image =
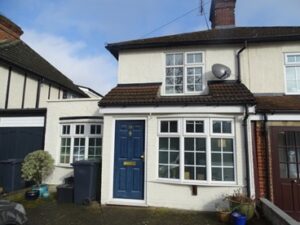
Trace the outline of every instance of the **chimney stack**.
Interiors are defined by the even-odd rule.
[[[0,16],[0,41],[5,40],[15,40],[20,39],[20,37],[23,33],[22,29],[17,25],[7,18],[5,16],[1,15]]]
[[[213,29],[218,28],[223,28],[234,27],[235,25],[235,10],[236,0],[212,0],[210,12],[210,17],[211,25]]]

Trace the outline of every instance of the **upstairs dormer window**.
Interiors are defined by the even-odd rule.
[[[204,69],[203,58],[203,52],[184,52],[180,53],[166,53],[166,65],[165,88],[165,94],[169,95],[178,94],[194,94],[199,93],[203,91],[203,73]]]
[[[286,83],[286,93],[289,94],[300,94],[300,53],[294,53],[292,54],[286,54],[285,57],[285,65]]]

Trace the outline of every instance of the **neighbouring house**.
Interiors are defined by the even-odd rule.
[[[206,210],[215,210],[215,204],[225,196],[240,188],[250,196],[266,197],[295,218],[299,219],[300,207],[300,116],[300,27],[235,27],[235,0],[212,0],[210,20],[213,28],[209,30],[108,44],[106,47],[119,62],[118,83],[99,103],[104,122],[103,136],[101,204],[118,204],[168,207],[185,209]],[[218,79],[212,71],[214,64],[222,64],[220,72],[232,71],[227,79]]]
[[[81,159],[94,158],[99,159],[101,154],[102,118],[98,109],[98,102],[101,97],[101,95],[89,88],[75,85],[72,81],[59,71],[19,38],[23,33],[22,29],[4,16],[0,16],[0,160],[5,160],[14,158],[22,159],[29,153],[39,149],[43,149],[49,152],[55,160],[55,170],[53,174],[47,182],[53,184],[61,184],[64,178],[72,174],[72,168],[70,163]]]

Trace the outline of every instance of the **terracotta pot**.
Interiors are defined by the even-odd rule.
[[[221,212],[217,212],[218,218],[219,221],[224,223],[228,223],[230,220],[230,216],[231,212],[225,211],[219,211]]]

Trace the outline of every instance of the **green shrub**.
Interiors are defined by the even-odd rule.
[[[54,161],[53,159],[49,153],[42,150],[38,150],[29,154],[25,157],[24,162],[22,166],[22,177],[23,177],[25,181],[31,181],[35,182],[36,185],[40,185],[44,179],[48,177],[53,171],[54,167]]]

